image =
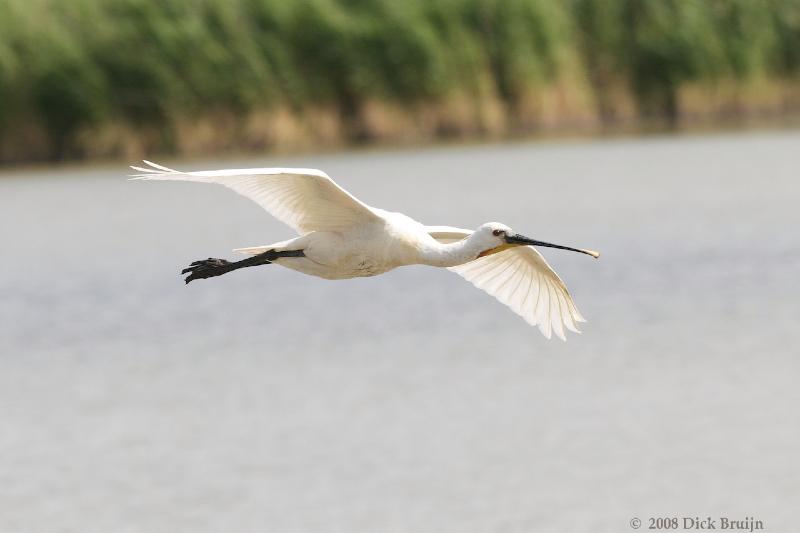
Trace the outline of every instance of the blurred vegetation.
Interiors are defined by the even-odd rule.
[[[278,111],[297,119],[299,135],[322,131],[313,110],[328,110],[333,122],[332,132],[353,141],[407,128],[425,135],[458,134],[460,116],[472,113],[475,127],[463,126],[465,133],[535,128],[549,120],[557,123],[560,115],[611,123],[625,116],[658,118],[674,124],[691,104],[681,92],[688,86],[705,87],[699,109],[724,94],[742,110],[759,91],[745,88],[781,85],[780,107],[793,98],[800,67],[800,0],[106,0],[3,0],[0,4],[0,161],[123,154],[133,138],[139,150],[185,151],[202,116],[228,124],[215,133],[230,140],[228,147],[270,148],[281,133],[256,134],[246,128],[247,117],[260,116],[266,131]],[[443,119],[434,110],[453,101],[461,102]],[[376,104],[390,110],[376,120],[367,110]],[[380,122],[400,121],[395,129]]]

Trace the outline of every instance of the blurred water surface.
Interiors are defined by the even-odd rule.
[[[231,257],[230,248],[279,241],[292,233],[250,202],[222,188],[196,184],[127,182],[120,166],[7,172],[0,176],[0,505],[1,532],[431,532],[626,531],[633,516],[754,516],[771,531],[788,531],[800,491],[800,390],[797,386],[800,249],[799,133],[758,134],[456,147],[416,151],[371,152],[174,165],[188,168],[292,166],[322,167],[364,202],[413,216],[426,223],[471,227],[497,219],[534,238],[602,250],[602,260],[547,249],[543,252],[567,283],[589,323],[566,343],[547,340],[504,307],[450,272],[414,266],[371,279],[327,282],[276,267],[259,267],[184,286],[177,272],[191,260],[209,256]]]

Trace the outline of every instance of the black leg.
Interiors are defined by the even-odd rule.
[[[222,259],[210,258],[193,262],[190,266],[182,270],[181,274],[190,274],[185,279],[186,284],[197,279],[204,279],[219,276],[237,269],[254,266],[269,264],[276,259],[283,257],[304,257],[303,250],[293,250],[283,251],[269,250],[260,254],[244,259],[240,261],[232,262]]]

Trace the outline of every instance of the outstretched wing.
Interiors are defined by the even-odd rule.
[[[336,184],[326,173],[316,169],[286,168],[231,169],[211,171],[181,172],[146,161],[149,168],[130,166],[143,174],[133,176],[134,179],[191,181],[221,184],[254,201],[276,218],[302,234],[320,230],[335,231],[379,219],[371,208],[358,200]]]
[[[449,268],[482,290],[495,297],[532,325],[537,325],[544,336],[550,338],[553,331],[560,339],[565,340],[564,329],[579,333],[577,322],[586,322],[577,309],[564,283],[535,248],[528,246],[519,246],[494,254],[488,255],[465,264]],[[443,226],[427,228],[432,237],[443,243],[458,241],[470,235],[473,231]]]

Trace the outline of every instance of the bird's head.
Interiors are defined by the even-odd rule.
[[[478,257],[482,257],[503,251],[510,248],[520,246],[537,246],[548,247],[572,251],[586,254],[595,258],[599,258],[599,253],[591,250],[574,248],[535,240],[517,233],[513,231],[510,227],[498,222],[490,222],[482,225],[478,228],[473,237],[481,242],[485,247]]]

